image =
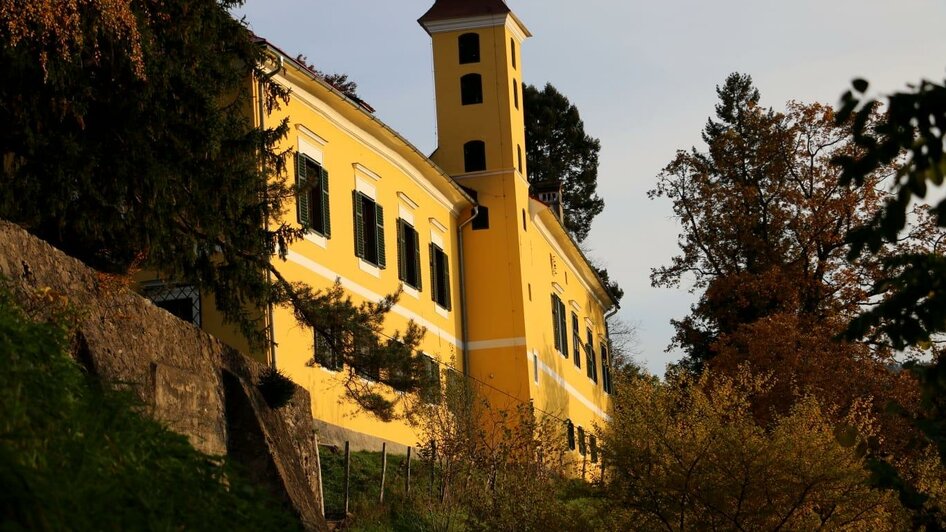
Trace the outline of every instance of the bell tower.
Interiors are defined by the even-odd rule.
[[[438,0],[418,21],[431,36],[432,42],[437,106],[438,148],[431,158],[450,175],[455,176],[486,171],[491,172],[514,169],[524,176],[524,129],[520,51],[523,40],[531,35],[502,0]]]
[[[530,33],[503,0],[438,0],[418,21],[432,38],[438,132],[438,146],[431,159],[475,196],[480,209],[476,219],[462,229],[465,299],[464,318],[468,323],[465,367],[470,375],[526,402],[529,396],[529,374],[525,343],[526,331],[525,304],[531,297],[530,279],[525,279],[531,259],[529,248],[529,187],[526,176],[524,119],[523,112],[521,45]]]

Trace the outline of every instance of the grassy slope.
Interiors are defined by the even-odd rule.
[[[0,291],[0,530],[226,530],[294,530],[299,526],[295,518],[247,483],[222,460],[197,453],[184,438],[136,412],[136,402],[126,394],[100,389],[65,352],[67,332],[61,325],[31,322],[5,291]]]

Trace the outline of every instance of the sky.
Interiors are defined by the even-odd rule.
[[[595,220],[587,243],[592,256],[603,263],[625,291],[618,317],[637,326],[637,361],[654,374],[663,375],[666,365],[683,355],[666,349],[674,333],[669,320],[684,317],[698,296],[687,289],[651,288],[650,269],[667,264],[676,253],[679,228],[668,200],[649,200],[645,193],[655,186],[657,175],[679,149],[702,148],[700,133],[716,102],[715,88],[732,72],[749,73],[762,94],[762,105],[780,109],[790,100],[836,104],[854,77],[868,79],[874,94],[890,93],[920,79],[943,80],[946,75],[946,1],[934,0],[664,0],[653,1],[575,0],[506,0],[534,36],[521,46],[523,81],[536,86],[551,83],[578,107],[587,133],[601,141],[598,190],[607,205]],[[427,154],[436,149],[435,108],[430,38],[416,21],[432,4],[433,0],[250,0],[233,14],[246,20],[251,29],[293,56],[300,54],[326,73],[345,73],[358,84],[358,94],[377,110],[375,115]]]

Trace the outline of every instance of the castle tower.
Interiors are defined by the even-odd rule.
[[[529,400],[529,371],[526,353],[524,305],[531,297],[531,287],[525,273],[531,257],[526,233],[529,229],[529,187],[526,177],[525,147],[520,49],[529,32],[502,0],[436,0],[435,4],[418,21],[432,37],[439,146],[431,158],[460,184],[472,192],[481,208],[477,219],[463,229],[464,279],[466,289],[467,359],[464,365],[471,376],[516,397],[520,401]]]

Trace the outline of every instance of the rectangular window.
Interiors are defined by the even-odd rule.
[[[419,238],[418,233],[413,226],[404,220],[399,218],[397,221],[398,245],[398,265],[399,279],[409,286],[419,290],[422,288]]]
[[[353,199],[355,246],[355,252],[356,256],[382,269],[386,267],[386,263],[384,243],[384,231],[383,208],[372,199],[358,191],[353,191]]]
[[[380,381],[381,369],[381,363],[380,354],[373,351],[369,346],[368,342],[356,338],[355,341],[357,356],[356,367],[356,373],[363,378],[376,382]]]
[[[610,395],[612,393],[611,372],[611,364],[608,357],[609,355],[606,345],[608,340],[601,343],[601,358],[602,382],[603,390]]]
[[[595,356],[592,331],[589,327],[586,331],[587,338],[586,351],[587,376],[595,382],[597,382],[597,369],[595,361]]]
[[[154,305],[167,311],[178,318],[200,328],[201,322],[201,304],[199,291],[191,285],[170,285],[159,282],[146,284],[143,291],[145,296],[149,298]]]
[[[489,208],[484,206],[480,205],[478,207],[476,216],[474,217],[471,225],[473,230],[482,230],[489,229]]]
[[[572,330],[573,352],[574,363],[576,367],[581,368],[581,342],[578,315],[573,311],[571,315],[572,321]]]
[[[579,452],[582,456],[586,455],[587,450],[586,448],[585,433],[583,428],[580,425],[577,429],[578,448]]]
[[[430,251],[431,287],[432,298],[438,305],[447,310],[451,309],[449,269],[448,257],[440,247],[435,244],[431,243],[429,247]]]
[[[428,404],[439,404],[441,400],[441,389],[440,368],[438,363],[430,356],[424,354],[424,365],[426,381],[421,391],[421,397],[422,401]]]
[[[564,304],[558,295],[554,293],[551,296],[553,327],[553,332],[555,349],[566,358],[568,357],[568,347],[566,323],[566,312]]]
[[[330,237],[331,231],[329,201],[329,184],[328,173],[324,168],[311,158],[298,152],[296,158],[297,166],[296,170],[297,186],[297,220],[302,226],[326,237]]]
[[[575,437],[575,426],[571,420],[566,420],[566,431],[567,443],[569,450],[574,450],[576,446]]]
[[[598,451],[596,439],[595,435],[589,435],[589,442],[590,460],[593,464],[598,462]]]
[[[339,351],[328,336],[318,331],[314,331],[314,359],[316,363],[323,367],[332,371],[340,371],[343,366],[343,360]]]

